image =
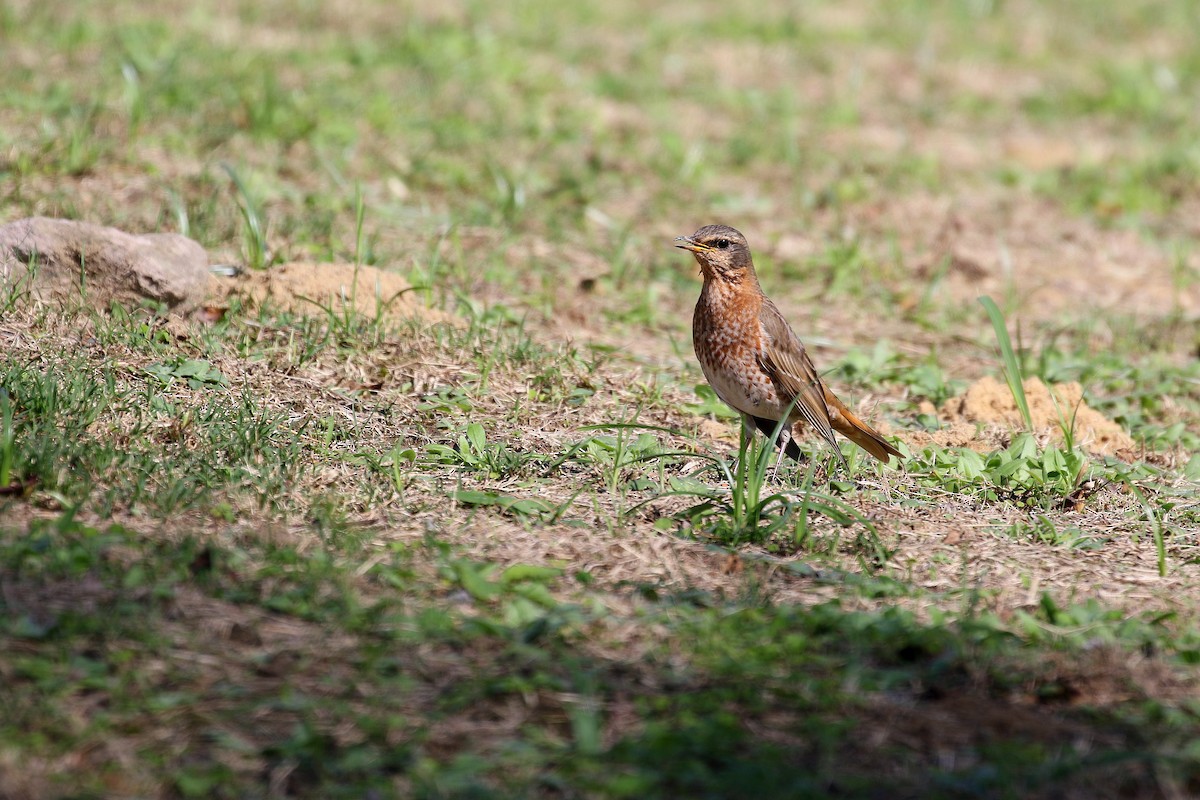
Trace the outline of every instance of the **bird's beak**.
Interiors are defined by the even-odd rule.
[[[693,252],[699,252],[711,249],[687,236],[680,236],[675,239],[675,247],[689,250]]]

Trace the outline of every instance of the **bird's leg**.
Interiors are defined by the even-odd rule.
[[[785,426],[780,432],[778,438],[774,443],[777,449],[777,456],[771,474],[771,479],[773,483],[777,480],[777,474],[785,455],[786,445],[790,440],[791,435],[789,426]]]

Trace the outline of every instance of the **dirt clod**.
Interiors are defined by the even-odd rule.
[[[1052,391],[1039,378],[1028,378],[1023,385],[1035,433],[1048,432],[1054,441],[1063,442],[1062,427],[1073,428],[1076,441],[1085,449],[1099,454],[1113,454],[1119,450],[1133,448],[1133,440],[1119,425],[1088,406],[1082,399],[1082,388],[1078,382],[1055,384]],[[967,388],[963,394],[944,403],[940,415],[950,426],[951,430],[963,430],[967,427],[1001,425],[1011,428],[1022,426],[1021,416],[1009,387],[990,376],[985,376]]]
[[[227,297],[240,297],[256,307],[268,302],[277,308],[299,314],[320,315],[327,313],[341,314],[350,309],[370,318],[380,315],[394,319],[419,318],[432,322],[452,321],[451,315],[426,307],[414,297],[412,285],[399,274],[367,265],[336,263],[287,263],[262,271],[246,272],[234,278],[215,278],[211,294]]]
[[[1025,425],[1008,386],[987,375],[969,386],[961,395],[947,400],[939,410],[928,404],[920,409],[922,413],[931,414],[935,412],[941,427],[933,431],[905,431],[900,435],[911,447],[919,448],[931,444],[941,447],[967,447],[982,453],[1004,447],[1013,432]],[[1033,424],[1033,433],[1042,439],[1063,444],[1063,426],[1072,431],[1076,444],[1089,452],[1120,457],[1136,450],[1132,438],[1116,423],[1086,404],[1082,398],[1082,388],[1078,382],[1055,384],[1052,391],[1039,378],[1029,378],[1023,384]],[[881,425],[883,432],[889,434],[894,432],[886,423]]]

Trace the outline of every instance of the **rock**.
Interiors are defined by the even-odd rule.
[[[144,299],[163,303],[176,312],[188,311],[203,299],[208,281],[208,259],[203,247],[178,233],[134,235],[116,229],[83,222],[36,217],[16,221],[0,227],[0,291],[9,291],[14,286],[41,299],[83,297],[91,304],[103,308],[113,301],[133,305]]]

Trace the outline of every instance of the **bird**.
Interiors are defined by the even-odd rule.
[[[720,399],[742,415],[743,425],[751,432],[755,426],[769,438],[785,414],[789,416],[774,443],[793,460],[801,460],[801,451],[793,438],[806,424],[832,447],[843,467],[845,462],[833,432],[842,434],[881,462],[888,463],[890,455],[902,458],[900,451],[850,411],[822,381],[804,347],[774,303],[764,294],[756,274],[747,240],[740,231],[721,223],[703,226],[692,235],[676,237],[675,246],[692,252],[703,276],[703,286],[693,314],[693,346],[706,379]]]

